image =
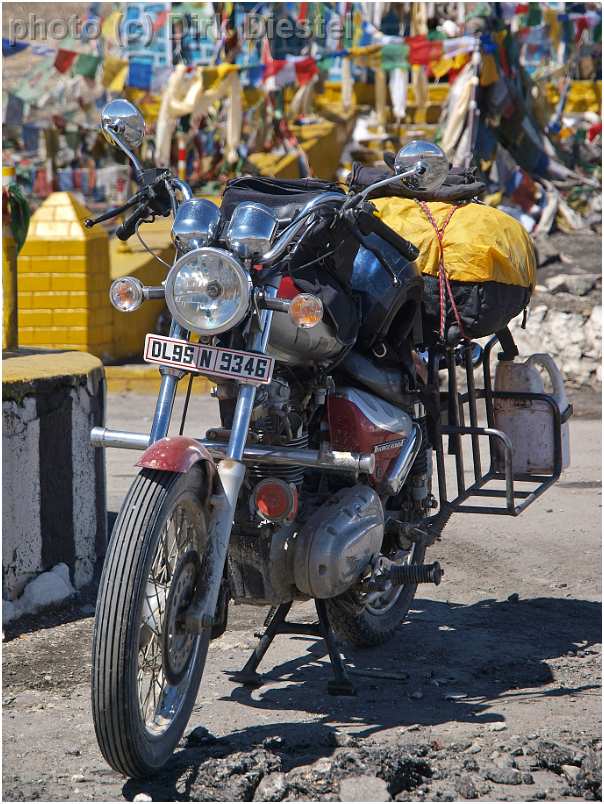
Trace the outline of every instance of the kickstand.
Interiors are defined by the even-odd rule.
[[[320,637],[325,641],[330,659],[334,677],[328,682],[328,693],[332,695],[355,695],[356,691],[346,672],[343,662],[343,658],[338,649],[335,636],[330,626],[324,600],[314,600],[318,616],[318,622],[313,624],[301,623],[293,623],[286,620],[287,615],[291,609],[292,603],[282,604],[275,609],[271,609],[264,623],[265,629],[259,637],[259,642],[247,661],[242,670],[231,674],[232,679],[250,687],[260,687],[263,682],[262,677],[257,671],[258,666],[271,644],[275,636],[279,634],[299,634]]]

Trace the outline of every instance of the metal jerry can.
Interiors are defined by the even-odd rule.
[[[513,474],[541,474],[552,473],[554,468],[554,431],[551,407],[545,401],[504,398],[494,400],[495,428],[502,431],[510,438],[513,449]],[[546,354],[533,354],[526,362],[500,361],[496,367],[494,391],[546,393],[542,377],[536,367],[541,366],[548,374],[553,388],[552,395],[561,413],[567,410],[568,404],[561,373],[552,357]],[[568,421],[564,421],[561,431],[562,457],[562,469],[568,468],[570,461]],[[497,471],[503,471],[503,456],[500,449],[496,447],[494,456]]]

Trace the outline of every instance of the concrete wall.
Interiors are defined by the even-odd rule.
[[[107,541],[104,460],[103,452],[90,447],[89,430],[104,421],[105,382],[102,363],[92,355],[74,352],[56,353],[22,354],[3,360],[3,430],[2,491],[3,495],[2,536],[3,599],[15,600],[33,577],[62,563],[68,565],[71,582],[78,589],[92,580],[96,564],[104,554]]]

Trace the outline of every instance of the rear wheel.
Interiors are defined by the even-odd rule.
[[[383,592],[370,595],[362,595],[354,591],[349,591],[340,596],[325,601],[330,623],[338,638],[358,647],[370,647],[382,644],[391,638],[407,615],[417,589],[417,585],[402,585]],[[423,563],[426,547],[413,544],[406,550],[399,547],[387,551],[385,555],[393,562],[399,564],[412,563],[419,564]]]
[[[194,704],[205,663],[210,634],[208,629],[199,635],[184,631],[183,617],[203,573],[203,560],[207,545],[206,519],[201,500],[206,476],[202,466],[196,465],[186,475],[143,469],[133,483],[117,520],[102,574],[93,641],[92,704],[96,735],[103,755],[111,767],[127,776],[144,776],[156,772],[167,762],[184,731]]]

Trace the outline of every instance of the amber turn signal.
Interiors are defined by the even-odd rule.
[[[299,328],[311,328],[320,323],[323,317],[323,305],[321,299],[311,294],[303,293],[295,296],[291,301],[289,308],[289,314],[294,324]]]
[[[139,308],[144,298],[143,284],[136,277],[123,277],[114,281],[111,286],[109,293],[111,304],[118,310],[125,312],[131,312]]]

